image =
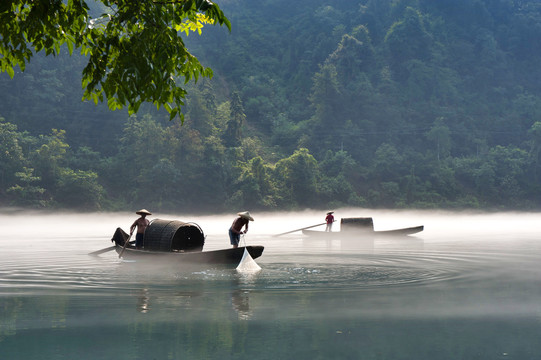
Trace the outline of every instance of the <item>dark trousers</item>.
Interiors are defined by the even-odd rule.
[[[142,248],[143,246],[143,242],[144,234],[142,233],[136,233],[136,248]]]

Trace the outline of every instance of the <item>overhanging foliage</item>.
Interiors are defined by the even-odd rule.
[[[143,102],[153,102],[158,108],[162,106],[169,112],[171,119],[179,114],[183,118],[180,110],[187,91],[178,80],[182,77],[185,83],[200,76],[212,77],[212,70],[203,66],[187,49],[181,35],[186,34],[191,30],[200,32],[202,25],[206,23],[225,25],[230,29],[230,23],[218,5],[206,0],[161,1],[143,0],[99,0],[106,12],[93,18],[86,0],[38,0],[4,0],[0,5],[0,70],[7,73],[13,78],[17,66],[23,71],[35,52],[44,52],[48,55],[58,55],[62,46],[66,44],[71,55],[76,48],[90,58],[82,74],[82,85],[85,90],[83,98],[97,102],[107,100],[110,109],[118,109],[127,105],[130,113],[136,113]]]

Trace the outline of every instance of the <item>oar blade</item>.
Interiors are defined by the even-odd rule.
[[[108,252],[115,249],[115,246],[111,246],[111,247],[106,248],[89,253],[88,255],[95,256],[99,255],[103,253]]]

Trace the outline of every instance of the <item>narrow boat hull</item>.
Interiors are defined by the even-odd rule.
[[[373,232],[377,235],[396,235],[400,236],[411,235],[420,232],[424,230],[424,226],[422,226],[424,225],[406,228],[391,230],[379,231],[375,231]]]
[[[329,239],[350,238],[372,238],[378,236],[405,236],[414,234],[420,232],[424,230],[424,225],[412,227],[399,229],[380,231],[376,231],[369,229],[363,229],[343,231],[334,232],[330,232],[310,230],[302,230],[303,235],[310,237],[317,238]]]
[[[122,246],[117,245],[115,249],[118,254],[122,254],[122,258],[126,259],[175,262],[179,264],[185,264],[189,265],[200,264],[225,265],[237,266],[240,262],[244,253],[245,247],[234,248],[210,251],[194,252],[172,252],[152,251],[141,249],[136,249],[132,247],[127,247],[123,250]],[[246,248],[253,259],[260,257],[263,254],[264,246],[247,246]]]

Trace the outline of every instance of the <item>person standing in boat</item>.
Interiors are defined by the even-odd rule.
[[[334,220],[333,211],[329,211],[331,212],[327,212],[327,215],[325,219],[326,221],[326,232],[330,232],[332,231],[332,227]]]
[[[244,211],[246,212],[241,212],[237,213],[238,217],[234,220],[229,230],[230,243],[233,245],[233,248],[238,248],[239,243],[241,234],[247,234],[249,221],[254,221],[254,218],[250,215],[248,211]],[[242,231],[242,229],[244,226],[246,230]]]
[[[131,225],[130,230],[130,238],[137,227],[136,240],[136,248],[139,249],[143,247],[143,243],[144,233],[146,229],[150,223],[146,216],[152,214],[148,210],[144,209],[139,210],[135,213],[141,216]]]

